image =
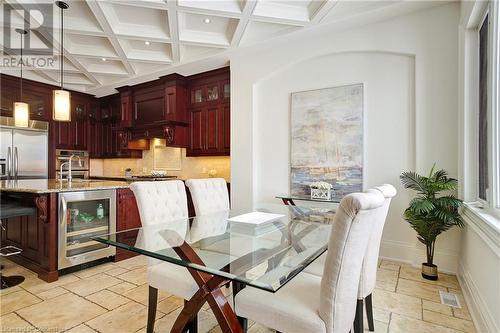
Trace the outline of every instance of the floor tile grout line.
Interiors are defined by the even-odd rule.
[[[33,327],[37,329],[37,330],[41,332],[41,329],[28,320],[18,313],[14,311],[15,312],[11,312],[14,313],[18,316],[23,320],[29,324]]]
[[[394,313],[390,312],[389,313],[389,319],[387,325],[387,332],[385,333],[389,333],[390,331],[390,326],[392,318],[392,314]]]
[[[459,332],[467,333],[471,333],[466,331],[465,331],[461,329],[451,327],[443,325],[437,324],[437,323],[422,319],[423,322],[438,326],[443,327],[449,329],[455,330]],[[436,313],[438,313],[430,310],[425,310],[427,311]],[[455,319],[459,319],[461,318],[450,317]],[[469,321],[473,324],[475,330],[475,327],[472,321]],[[463,320],[465,320],[464,318]]]

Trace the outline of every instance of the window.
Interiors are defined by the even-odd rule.
[[[477,202],[485,211],[500,217],[500,113],[499,109],[500,95],[500,67],[499,48],[500,44],[499,11],[499,1],[478,2],[474,3],[476,9],[474,23],[471,27],[475,32],[470,45],[474,52],[474,65],[470,69],[472,74],[471,79],[470,91],[475,91],[470,107],[474,109],[473,116],[467,119],[475,123],[475,129],[474,142],[469,146],[475,152],[468,157],[474,157],[473,162],[474,166],[469,170],[475,170],[474,174],[469,174],[471,180],[469,200]]]
[[[487,14],[479,30],[479,102],[478,137],[478,181],[479,185],[478,192],[478,198],[488,202],[489,183],[488,168],[489,159],[488,148],[488,94],[488,16]]]

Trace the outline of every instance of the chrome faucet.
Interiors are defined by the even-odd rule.
[[[62,163],[60,167],[60,179],[62,182],[63,178],[63,167],[66,165],[68,165],[67,177],[68,182],[71,182],[72,180],[72,160],[74,157],[78,158],[80,167],[82,166],[82,162],[81,158],[77,155],[72,154],[67,162]]]

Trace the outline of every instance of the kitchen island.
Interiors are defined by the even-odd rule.
[[[73,182],[61,181],[54,179],[31,179],[27,180],[0,180],[0,190],[2,202],[14,202],[24,206],[35,207],[35,214],[28,216],[19,216],[3,219],[2,224],[1,236],[2,246],[12,245],[21,249],[23,253],[9,257],[9,259],[38,273],[38,277],[48,282],[57,280],[61,269],[58,264],[58,246],[60,239],[59,222],[71,217],[59,216],[59,197],[73,192],[78,193],[91,191],[95,194],[101,191],[109,191],[116,192],[116,207],[107,209],[114,212],[113,220],[117,231],[138,227],[141,225],[135,198],[129,187],[130,183],[123,181],[73,180]],[[124,259],[131,255],[125,252],[116,251],[115,261]]]

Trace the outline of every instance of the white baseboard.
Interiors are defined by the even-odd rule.
[[[418,248],[415,244],[398,241],[388,240],[382,240],[380,251],[380,258],[404,262],[416,267],[420,267],[422,262],[424,262],[426,257],[425,249]],[[457,270],[458,255],[457,253],[436,248],[435,251],[435,264],[438,265],[440,271],[444,273],[456,274]]]
[[[474,323],[477,332],[485,332],[495,333],[500,332],[500,327],[497,328],[493,315],[480,293],[468,270],[461,264],[459,264],[457,277],[459,282]]]

